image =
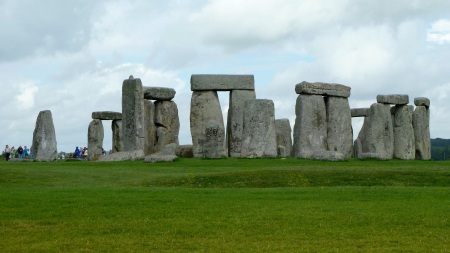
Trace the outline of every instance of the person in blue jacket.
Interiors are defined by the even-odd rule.
[[[78,147],[78,145],[75,150],[75,158],[79,158],[80,156],[80,151]]]

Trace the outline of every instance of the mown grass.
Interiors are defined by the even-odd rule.
[[[90,162],[14,163],[0,162],[0,248],[2,252],[362,252],[385,252],[395,251],[418,252],[449,252],[450,238],[450,162],[398,161],[364,161],[354,160],[338,163],[292,159],[225,159],[215,160],[181,159],[173,163],[151,164],[139,162],[97,163]]]

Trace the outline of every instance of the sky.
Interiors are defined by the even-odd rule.
[[[0,141],[11,146],[30,146],[39,111],[51,110],[56,133],[58,151],[71,152],[78,146],[87,146],[87,129],[94,111],[121,111],[121,91],[123,81],[131,75],[142,80],[144,86],[168,87],[177,90],[174,100],[178,105],[180,121],[180,144],[192,144],[189,121],[191,92],[190,79],[191,74],[254,74],[257,98],[274,100],[276,118],[288,118],[293,126],[295,118],[295,85],[303,81],[338,83],[351,87],[350,108],[367,107],[376,102],[377,94],[408,94],[412,105],[415,97],[428,97],[431,101],[431,114],[430,129],[432,138],[450,138],[450,1],[446,0],[223,0],[95,0],[73,0],[69,1],[51,0],[0,0]],[[104,147],[107,151],[111,148],[111,121],[104,121],[105,136]],[[222,91],[219,96],[225,119],[228,107],[228,94]],[[362,126],[362,119],[352,119],[355,138]]]

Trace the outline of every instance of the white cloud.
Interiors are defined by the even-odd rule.
[[[17,103],[19,110],[29,109],[33,107],[35,102],[35,94],[39,91],[39,87],[35,84],[31,82],[26,82],[28,83],[23,83],[19,85],[18,91],[19,93],[16,97]]]
[[[428,31],[427,36],[427,41],[432,42],[434,42],[440,44],[450,43],[450,20],[448,19],[441,19],[433,23],[431,29]]]

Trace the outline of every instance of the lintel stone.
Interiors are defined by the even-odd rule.
[[[106,111],[99,111],[97,112],[92,112],[92,119],[107,120],[121,120],[122,118],[122,113],[118,112]]]
[[[191,76],[191,91],[220,91],[243,90],[254,90],[254,75],[216,75],[200,74],[196,74]]]
[[[168,101],[172,100],[175,96],[176,92],[173,88],[161,87],[143,87],[144,99],[162,101]]]
[[[350,94],[351,88],[347,86],[339,84],[329,83],[324,83],[318,82],[312,83],[304,81],[296,85],[295,90],[297,94],[321,95],[328,96],[346,97],[350,97]]]
[[[404,105],[409,103],[409,97],[408,95],[398,94],[393,94],[391,95],[377,95],[377,103],[390,104]]]
[[[370,113],[370,108],[355,108],[351,109],[351,117],[367,117]]]
[[[421,106],[430,107],[430,100],[428,98],[422,97],[416,97],[418,98],[414,98],[414,104],[417,106]]]

